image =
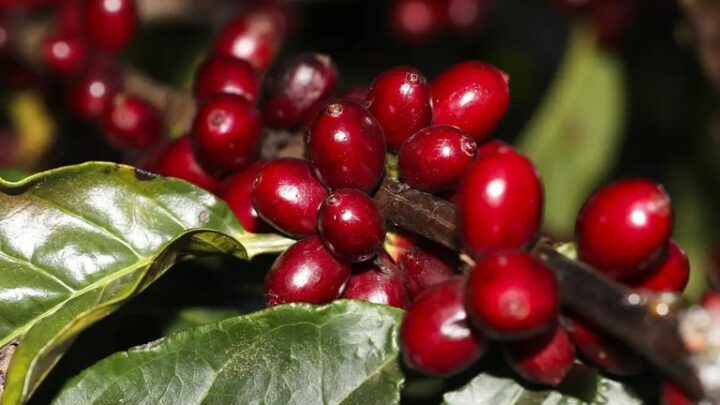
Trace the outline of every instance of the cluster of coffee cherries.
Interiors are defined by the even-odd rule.
[[[390,24],[393,31],[400,38],[413,41],[429,40],[446,31],[462,36],[470,36],[477,33],[483,26],[489,15],[494,0],[394,0],[389,2],[390,12]]]

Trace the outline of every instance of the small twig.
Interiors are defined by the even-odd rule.
[[[18,341],[13,341],[7,346],[1,349],[0,350],[0,399],[2,396],[3,390],[6,377],[9,366],[18,345]]]

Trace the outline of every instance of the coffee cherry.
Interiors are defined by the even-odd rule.
[[[119,90],[120,86],[118,77],[113,72],[103,69],[91,68],[70,81],[67,92],[70,105],[75,113],[81,117],[87,119],[96,119],[101,117],[105,108]]]
[[[263,118],[268,125],[276,128],[289,129],[297,127],[306,122],[309,115],[317,104],[331,95],[335,87],[337,79],[337,69],[329,56],[317,53],[306,53],[298,56],[293,59],[272,77],[263,107]]]
[[[57,73],[64,74],[76,71],[83,66],[87,58],[87,49],[86,45],[79,37],[61,32],[48,37],[43,41],[42,50],[42,56],[45,63],[50,69]]]
[[[454,66],[437,76],[431,85],[434,115],[433,123],[456,126],[466,132],[477,141],[487,136],[496,126],[507,111],[510,99],[507,75],[491,65],[480,61],[467,61]]]
[[[565,331],[557,325],[553,331],[530,339],[508,343],[505,347],[504,354],[508,363],[521,377],[530,382],[544,385],[555,386],[559,385],[572,368],[575,357],[575,353],[573,345]]]
[[[279,230],[293,236],[309,236],[315,234],[319,207],[327,196],[327,192],[322,185],[313,175],[308,163],[300,159],[288,158],[281,158],[266,163],[258,174],[251,193],[254,206],[261,218]]]
[[[398,166],[401,177],[410,186],[423,191],[439,194],[457,188],[461,178],[467,168],[476,156],[476,146],[475,141],[456,128],[448,126],[433,126],[421,130],[416,133],[402,145],[398,158]]]
[[[638,289],[644,289],[657,292],[663,291],[682,292],[686,286],[689,280],[690,266],[687,256],[674,241],[669,241],[667,255],[658,263],[643,272],[639,278],[628,280],[628,284],[632,287]]]
[[[234,175],[225,181],[220,191],[221,196],[232,210],[246,231],[254,233],[262,233],[270,231],[270,227],[266,222],[262,220],[253,206],[251,194],[254,182],[260,170],[263,166],[265,162],[255,162]]]
[[[477,159],[468,168],[461,183],[458,199],[458,213],[462,239],[469,253],[477,256],[499,249],[525,248],[538,232],[542,218],[543,204],[543,189],[538,175],[533,165],[528,159],[506,146],[497,148],[496,152],[479,154]]]
[[[453,277],[459,265],[457,259],[457,255],[453,255],[439,247],[414,247],[400,257],[398,263],[400,270],[406,279],[408,295],[412,299],[427,289],[435,285],[443,282]]]
[[[627,376],[634,375],[640,372],[643,365],[643,361],[636,353],[619,341],[604,333],[595,327],[576,317],[564,319],[568,332],[580,353],[591,363],[612,374],[620,376]]]
[[[545,331],[556,322],[559,310],[559,296],[557,282],[552,272],[541,262],[525,251],[489,253],[481,258],[470,273],[467,282],[465,293],[465,304],[469,317],[474,324],[481,328],[491,337],[503,340],[526,338]]]
[[[320,208],[318,215],[318,228],[320,236],[331,252],[344,261],[353,262],[359,262],[367,260],[376,255],[383,245],[385,233],[384,220],[372,198],[357,189],[339,189],[325,199]]]
[[[134,0],[87,0],[85,4],[85,16],[86,30],[88,38],[95,46],[106,51],[113,52],[117,52],[127,45],[131,39],[137,23],[137,14]]]
[[[217,192],[220,185],[220,180],[207,173],[200,165],[194,155],[192,148],[190,139],[185,136],[174,141],[164,149],[159,159],[158,171],[163,175],[182,179],[192,183],[213,193]]]
[[[258,97],[259,91],[259,80],[253,67],[246,61],[232,57],[221,55],[214,55],[205,60],[198,69],[195,79],[195,95],[198,99],[203,100],[219,93],[224,93],[235,94],[243,97],[250,101],[254,101]]]
[[[405,313],[400,332],[400,342],[406,366],[427,375],[436,376],[448,376],[462,371],[473,364],[485,351],[485,338],[479,333],[470,329],[463,304],[463,285],[461,277],[456,277],[441,284],[435,285],[418,296]]]
[[[599,271],[615,279],[623,279],[637,275],[649,264],[656,260],[670,238],[672,227],[672,218],[670,198],[661,185],[645,179],[622,179],[602,188],[586,201],[579,213],[576,224],[575,233],[580,260],[592,265]]]
[[[445,24],[444,15],[439,2],[434,0],[393,0],[390,6],[390,25],[394,32],[400,37],[407,40],[418,41],[424,40],[435,35],[442,29]]]
[[[603,1],[590,1],[587,10],[596,29],[598,42],[607,47],[616,47],[620,45],[626,36],[632,26],[634,17],[633,15],[634,11],[631,2],[620,0],[607,0]]]
[[[261,74],[265,72],[274,60],[284,40],[285,32],[284,22],[279,15],[266,8],[256,7],[230,21],[220,32],[217,36],[213,48],[215,53],[233,57],[247,61]]]
[[[492,0],[444,0],[447,17],[447,21],[450,28],[457,33],[464,35],[468,35],[475,34],[483,25],[487,19]]]
[[[307,138],[307,155],[318,178],[330,189],[346,188],[356,188],[369,193],[374,190],[383,175],[386,149],[384,135],[378,123],[362,105],[354,101],[338,99],[330,101],[318,114],[311,123]]]
[[[158,143],[163,136],[164,126],[160,112],[153,106],[141,98],[127,94],[117,94],[103,113],[103,126],[106,137],[110,143],[120,148],[139,149],[146,149]]]
[[[376,119],[382,128],[386,138],[388,149],[394,151],[398,150],[405,141],[417,131],[428,126],[432,119],[432,110],[429,87],[426,79],[417,69],[406,66],[399,66],[387,70],[378,75],[372,83],[367,94],[367,101],[368,109]]]
[[[408,300],[402,279],[395,268],[395,272],[385,271],[373,264],[368,265],[362,265],[361,270],[350,277],[350,280],[341,298],[350,299],[356,299],[378,304],[388,305],[404,309],[407,305]]]
[[[265,285],[265,297],[267,304],[271,306],[294,302],[302,302],[314,304],[326,304],[339,297],[346,285],[350,277],[350,268],[335,258],[324,246],[319,237],[311,237],[296,243],[277,258],[266,276]]]
[[[674,383],[670,381],[664,381],[661,386],[661,405],[694,405],[698,403],[690,399],[689,395]]]
[[[209,99],[200,108],[194,120],[191,138],[196,152],[200,162],[214,172],[237,171],[247,166],[255,160],[261,137],[261,125],[259,112],[253,104],[243,97],[235,94],[217,94]]]

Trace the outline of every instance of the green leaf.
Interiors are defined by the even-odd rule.
[[[616,58],[596,45],[594,35],[589,28],[579,24],[571,33],[567,52],[554,82],[541,106],[519,139],[518,149],[531,158],[543,178],[545,190],[545,226],[552,232],[561,236],[571,235],[576,216],[582,203],[608,172],[617,153],[624,119],[625,100],[622,67]]]
[[[593,400],[589,402],[572,397],[553,390],[530,390],[519,384],[514,379],[495,376],[490,374],[481,374],[473,379],[466,385],[456,391],[446,393],[443,398],[445,405],[570,405],[589,404],[638,405],[643,403],[620,383],[603,377],[598,378],[596,393]]]
[[[229,308],[191,307],[182,310],[178,313],[176,318],[172,321],[165,331],[165,335],[176,333],[181,331],[208,324],[219,322],[226,319],[237,316],[241,314],[237,309]]]
[[[113,355],[89,368],[67,383],[54,403],[71,405],[84,404],[232,404],[264,403],[271,404],[391,404],[399,402],[399,391],[403,382],[398,356],[398,332],[402,311],[390,307],[349,300],[341,300],[322,307],[300,304],[280,306],[175,334],[153,343]]]
[[[81,331],[112,312],[147,287],[179,260],[215,253],[233,254],[241,258],[250,258],[263,252],[279,252],[293,242],[277,235],[254,235],[245,232],[226,205],[214,196],[184,181],[156,176],[125,166],[108,163],[87,163],[81,165],[62,168],[32,176],[18,183],[0,182],[0,267],[4,275],[0,279],[0,348],[19,340],[19,345],[8,370],[2,401],[3,405],[11,405],[25,402]]]

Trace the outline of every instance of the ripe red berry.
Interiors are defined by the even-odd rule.
[[[526,158],[507,146],[501,146],[493,153],[482,153],[468,168],[461,183],[458,199],[458,213],[462,239],[469,253],[478,256],[491,251],[502,249],[525,248],[534,237],[539,229],[542,218],[543,204],[543,188],[538,175],[532,163]]]
[[[95,46],[109,52],[116,52],[122,49],[131,39],[137,23],[137,14],[134,0],[87,0],[85,4],[85,14],[86,32],[89,39]]]
[[[294,302],[302,302],[314,304],[323,304],[328,303],[339,297],[346,285],[351,275],[350,268],[335,258],[324,246],[318,237],[311,237],[296,243],[277,258],[266,276],[265,285],[265,296],[267,304],[271,306]]]
[[[376,187],[383,175],[386,149],[384,136],[381,127],[368,111],[355,101],[338,99],[330,101],[315,117],[310,126],[307,138],[307,155],[318,178],[330,189],[346,188],[356,188],[369,193]]]
[[[444,0],[447,16],[447,21],[450,28],[459,34],[468,35],[476,33],[484,24],[487,19],[493,0]]]
[[[226,202],[239,220],[245,230],[254,233],[262,233],[270,231],[270,227],[266,222],[262,220],[253,206],[251,194],[254,182],[260,170],[263,166],[264,162],[257,161],[234,175],[225,181],[220,191],[220,195]]]
[[[388,149],[394,151],[398,150],[405,141],[417,131],[430,125],[432,118],[432,110],[429,87],[426,79],[421,72],[414,68],[406,66],[400,66],[386,70],[376,77],[372,83],[366,97],[368,109],[381,125],[386,138]]]
[[[529,382],[552,386],[556,386],[560,384],[573,366],[575,355],[573,344],[564,330],[557,325],[553,331],[530,339],[508,343],[505,347],[505,356],[509,365],[522,377]]]
[[[574,317],[572,318],[565,318],[565,322],[568,331],[579,352],[591,363],[597,366],[611,374],[622,376],[628,376],[637,374],[641,369],[643,365],[643,360],[634,352],[622,343],[582,320]]]
[[[161,114],[156,108],[141,98],[127,94],[117,94],[103,113],[103,126],[105,134],[111,144],[121,148],[140,149],[146,149],[156,144],[162,139],[164,126]]]
[[[82,73],[69,82],[69,86],[67,90],[70,105],[76,114],[85,119],[95,119],[101,117],[107,105],[109,105],[111,100],[120,89],[119,80],[113,72],[102,69],[92,68]]]
[[[187,135],[174,141],[165,148],[159,158],[158,170],[162,175],[179,178],[192,183],[213,193],[217,192],[220,185],[220,180],[207,173],[200,165],[194,155],[190,140]]]
[[[427,289],[435,285],[443,282],[453,277],[459,265],[457,259],[457,255],[453,256],[447,252],[438,247],[433,248],[425,247],[414,247],[401,256],[398,263],[400,269],[406,279],[408,295],[412,299]]]
[[[203,100],[219,93],[224,93],[235,94],[244,97],[250,101],[254,101],[258,97],[259,91],[259,80],[253,67],[247,62],[243,60],[228,56],[220,55],[214,55],[205,60],[198,69],[195,79],[195,95],[198,99]]]
[[[578,216],[575,231],[579,257],[583,261],[593,266],[599,271],[615,279],[627,278],[638,274],[649,264],[656,260],[669,240],[672,229],[672,218],[670,198],[661,185],[645,179],[622,179],[602,188],[585,202]]]
[[[360,271],[351,276],[348,284],[341,298],[350,299],[356,299],[374,303],[392,306],[404,309],[407,305],[408,299],[401,276],[396,272],[386,271],[373,264],[368,265],[362,265]]]
[[[384,220],[372,198],[357,189],[339,189],[326,198],[320,207],[318,214],[318,229],[320,236],[331,252],[344,261],[353,262],[359,262],[367,260],[376,255],[383,245],[385,234]]]
[[[477,148],[475,141],[457,128],[448,126],[433,126],[421,130],[416,133],[402,145],[398,158],[398,166],[401,177],[410,186],[423,191],[437,194],[456,189],[464,172],[476,156]]]
[[[468,277],[465,293],[465,304],[469,317],[474,324],[481,328],[490,336],[497,339],[509,340],[530,337],[547,330],[556,322],[559,310],[559,296],[557,282],[552,272],[541,262],[526,252],[514,251],[516,252],[496,252],[485,255],[478,261]]]
[[[214,45],[214,53],[230,56],[247,61],[261,74],[265,72],[276,57],[283,42],[285,34],[285,21],[277,14],[266,8],[258,7],[240,15],[228,23],[217,36]]]
[[[337,79],[337,69],[329,56],[317,53],[306,53],[297,56],[290,61],[271,78],[263,108],[263,118],[268,125],[276,128],[291,129],[299,126],[306,122],[309,115],[317,104],[331,95],[335,87]]]
[[[300,159],[288,158],[282,158],[267,162],[259,172],[253,186],[252,195],[253,204],[259,215],[267,222],[281,231],[294,236],[307,236],[315,234],[319,207],[328,194],[322,185],[313,175],[308,163]]]
[[[201,163],[215,172],[236,171],[246,167],[255,160],[261,137],[261,123],[259,111],[253,104],[243,97],[235,94],[217,94],[209,99],[200,108],[195,118],[191,136],[194,148]]]
[[[463,283],[459,276],[440,284],[436,285],[420,294],[410,306],[405,313],[400,332],[401,346],[405,362],[409,367],[426,375],[439,376],[448,376],[459,372],[470,366],[483,354],[485,347],[485,338],[478,332],[470,329],[463,304]]]
[[[433,123],[456,126],[466,132],[477,141],[487,136],[496,126],[505,114],[508,108],[510,99],[507,74],[489,64],[478,61],[467,61],[453,66],[435,78],[431,85],[434,116]]]
[[[626,36],[633,23],[634,13],[632,2],[621,0],[607,0],[603,1],[590,1],[587,8],[597,33],[597,38],[602,45],[609,47],[615,47],[620,45]]]
[[[668,250],[666,255],[659,263],[655,264],[643,272],[640,277],[627,281],[630,286],[637,289],[644,289],[657,292],[662,291],[682,292],[686,286],[689,280],[690,268],[689,261],[686,254],[672,239],[668,245]]]
[[[79,37],[61,32],[50,36],[45,39],[42,46],[42,54],[45,64],[52,70],[57,73],[64,74],[76,71],[83,66],[87,59],[87,51],[86,44]]]
[[[444,15],[440,6],[440,2],[433,0],[394,0],[390,5],[390,23],[391,27],[397,35],[403,39],[417,41],[427,39],[438,33],[445,24]]]
[[[661,388],[661,405],[694,405],[698,403],[692,400],[683,390],[671,381],[663,381]]]

